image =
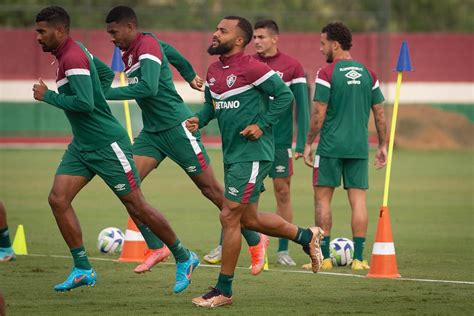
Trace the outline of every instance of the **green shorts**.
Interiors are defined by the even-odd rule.
[[[253,203],[257,203],[261,192],[265,191],[263,183],[264,178],[268,175],[272,162],[268,161],[256,161],[241,162],[224,165],[224,179],[225,193],[224,195],[226,199],[242,204]]]
[[[140,186],[140,178],[132,157],[131,144],[127,135],[119,140],[109,145],[93,151],[80,151],[74,146],[70,144],[64,154],[55,175],[67,175],[82,176],[88,179],[92,179],[96,174],[103,179],[108,186],[113,190],[116,195],[123,196],[133,191]]]
[[[135,140],[133,147],[133,154],[137,156],[145,156],[155,158],[158,162],[158,166],[168,156],[175,162],[190,176],[195,176],[200,174],[209,166],[210,160],[204,147],[201,141],[199,133],[191,134],[185,126],[185,122],[167,130],[158,132],[150,132],[142,130]]]
[[[317,155],[315,157],[313,172],[313,185],[316,186],[339,187],[341,183],[341,176],[343,179],[344,189],[355,188],[367,190],[368,188],[368,159],[358,159],[340,158],[324,157]]]
[[[274,161],[271,167],[269,174],[270,178],[284,178],[289,177],[293,175],[293,169],[292,152],[291,148],[275,148],[275,154]]]

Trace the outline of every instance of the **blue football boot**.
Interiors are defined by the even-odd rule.
[[[17,258],[16,257],[12,247],[7,247],[9,248],[0,248],[0,262],[13,261]]]
[[[55,291],[60,292],[69,291],[75,288],[86,285],[91,286],[95,285],[96,281],[96,273],[94,269],[84,270],[86,269],[81,269],[74,267],[73,268],[67,279],[63,283],[57,284],[54,288]]]
[[[178,262],[176,265],[176,281],[174,289],[174,293],[179,293],[186,289],[191,282],[192,273],[199,265],[199,261],[198,257],[194,252],[190,251],[190,256],[188,260],[184,262]]]

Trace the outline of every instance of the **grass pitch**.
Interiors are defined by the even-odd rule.
[[[72,261],[47,203],[47,197],[56,167],[62,154],[62,150],[0,150],[0,198],[6,205],[12,239],[18,224],[24,224],[30,256],[18,256],[18,261],[0,264],[0,289],[5,296],[8,315],[122,315],[245,314],[249,315],[410,314],[471,314],[473,309],[474,280],[473,179],[473,151],[395,151],[389,202],[399,270],[404,280],[371,279],[357,276],[348,268],[336,268],[329,273],[314,274],[304,272],[298,267],[286,268],[275,265],[277,241],[272,239],[269,250],[270,270],[256,277],[251,276],[247,268],[250,261],[244,242],[234,284],[234,305],[211,311],[194,307],[189,301],[215,284],[219,268],[202,266],[193,274],[193,282],[186,291],[178,295],[173,295],[174,264],[162,264],[143,276],[132,273],[135,264],[113,262],[116,257],[101,255],[95,245],[97,235],[104,227],[115,226],[125,230],[127,217],[125,209],[101,180],[96,177],[77,197],[73,204],[81,221],[85,245],[90,257],[108,260],[90,260],[98,273],[98,284],[92,288],[80,288],[68,293],[56,294],[52,289],[53,285],[62,281],[69,271]],[[182,170],[167,159],[142,185],[147,200],[166,215],[182,241],[201,256],[217,244],[220,228],[215,207],[202,196]],[[312,199],[311,170],[297,160],[292,184],[294,223],[303,226],[312,225],[314,220]],[[371,168],[368,196],[369,228],[365,257],[370,257],[383,191],[384,171],[378,172]],[[350,210],[344,190],[336,190],[333,202],[333,237],[350,237]],[[274,211],[275,205],[271,182],[266,180],[267,192],[261,196],[260,210]],[[217,178],[223,180],[220,151],[211,150],[210,155]],[[308,262],[307,257],[296,244],[290,244],[291,255],[299,265]],[[465,284],[440,282],[444,280],[469,282]],[[435,280],[430,282],[405,279]]]

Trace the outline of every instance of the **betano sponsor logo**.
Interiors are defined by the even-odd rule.
[[[215,110],[228,109],[236,109],[240,107],[240,101],[238,100],[234,100],[232,101],[214,101],[214,104]]]

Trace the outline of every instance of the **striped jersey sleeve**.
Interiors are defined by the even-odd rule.
[[[315,94],[313,99],[314,101],[318,101],[324,103],[328,103],[330,98],[331,86],[331,78],[329,74],[328,73],[327,68],[321,68],[317,73],[315,84]]]
[[[381,91],[379,81],[376,74],[372,70],[368,69],[367,69],[369,72],[372,78],[372,105],[381,103],[385,100],[383,95]]]

